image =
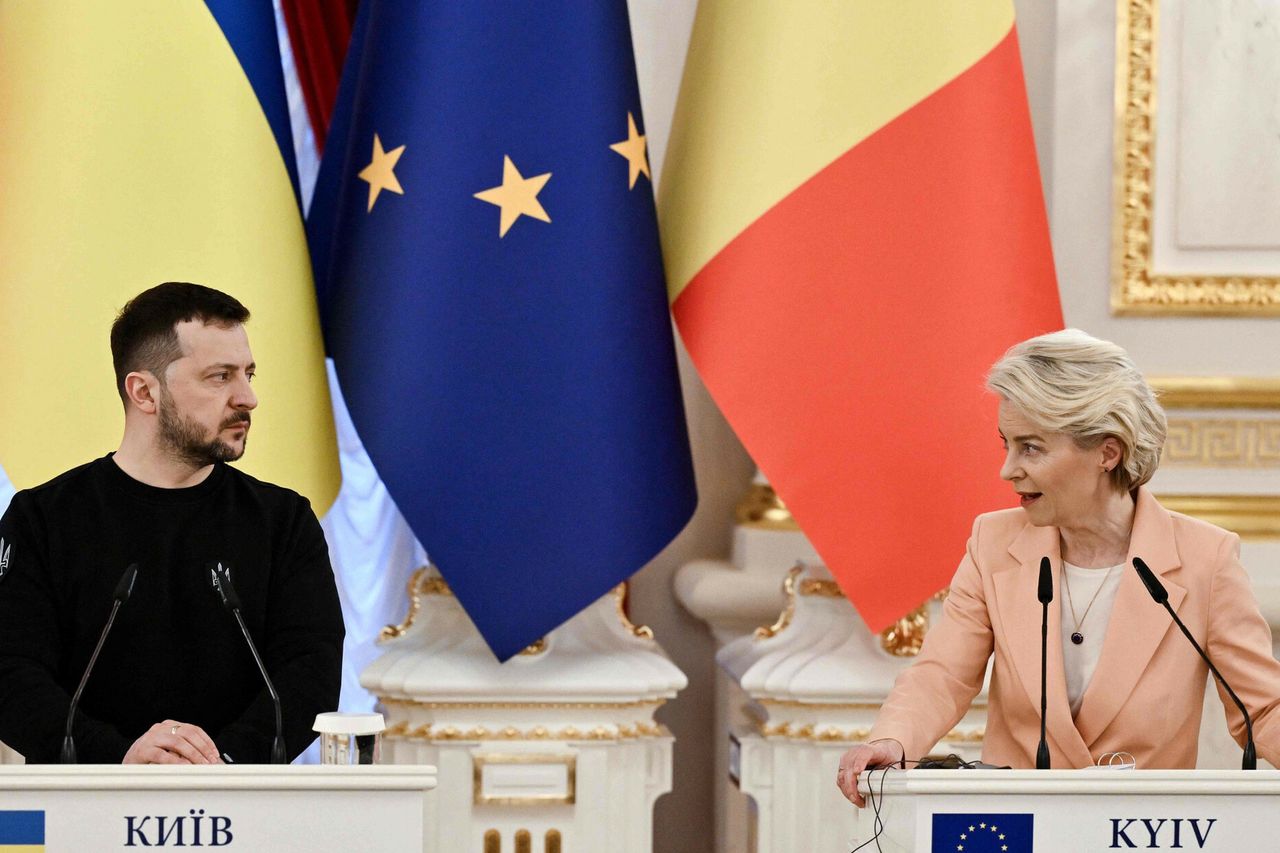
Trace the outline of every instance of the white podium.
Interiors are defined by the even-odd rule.
[[[880,851],[917,851],[1074,853],[1114,850],[1260,851],[1280,849],[1280,771],[1138,770],[1087,769],[1038,771],[956,770],[891,770],[884,778],[878,769],[860,783],[865,794],[869,785],[879,803],[883,829],[878,839]],[[856,815],[856,839],[838,849],[847,851],[873,838],[875,815],[870,806]],[[873,840],[863,850],[877,850]]]
[[[420,853],[424,845],[425,793],[436,786],[436,770],[429,766],[270,766],[256,765],[197,767],[53,766],[35,765],[0,767],[0,840],[52,853],[86,853],[148,848],[194,848],[235,851],[375,851]],[[43,846],[31,834],[39,829]]]

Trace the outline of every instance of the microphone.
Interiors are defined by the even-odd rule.
[[[1242,770],[1253,770],[1257,768],[1256,749],[1253,736],[1252,720],[1245,706],[1168,603],[1168,592],[1154,573],[1140,557],[1134,557],[1132,563],[1154,601],[1164,607],[1187,639],[1193,646],[1243,715],[1246,727],[1246,740],[1242,761]]]
[[[276,733],[272,744],[270,764],[287,764],[283,731],[281,701],[243,619],[241,612],[241,602],[231,581],[229,568],[218,562],[209,565],[211,586],[218,595],[224,607],[232,613],[238,624],[263,678],[274,706]]]
[[[120,606],[127,601],[132,592],[138,572],[138,563],[132,563],[127,567],[113,591],[113,605],[106,623],[71,701],[69,707],[61,753],[60,762],[64,764],[77,764],[76,751],[72,732],[75,711],[88,679],[115,619]]]
[[[1052,580],[1050,559],[1046,556],[1040,560],[1038,590],[1038,599],[1042,606],[1041,692],[1040,709],[1041,718],[1040,727],[1040,738],[1037,749],[1036,762],[1036,769],[1050,769],[1050,759],[1046,736],[1047,682],[1047,652],[1048,606],[1053,600]]]

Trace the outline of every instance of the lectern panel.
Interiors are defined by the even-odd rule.
[[[886,776],[882,791],[878,771],[873,785],[883,829],[877,840],[882,851],[1050,853],[1136,849],[1158,850],[1227,851],[1271,849],[1259,839],[1280,839],[1280,771],[1130,771],[1093,769],[1052,771],[900,771]],[[867,808],[859,814],[857,844],[870,841],[875,831],[873,809]]]

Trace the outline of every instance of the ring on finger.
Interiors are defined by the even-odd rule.
[[[174,725],[170,727],[170,731],[171,735],[176,735],[180,726],[178,725]]]

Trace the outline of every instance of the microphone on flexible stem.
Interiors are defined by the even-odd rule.
[[[1253,770],[1257,768],[1256,749],[1253,736],[1252,720],[1245,706],[1168,603],[1168,592],[1146,563],[1139,557],[1134,557],[1132,561],[1134,567],[1155,602],[1164,606],[1181,631],[1203,659],[1212,673],[1242,713],[1246,727],[1246,740],[1242,761],[1242,770]]]
[[[270,763],[275,764],[287,764],[283,731],[281,701],[242,617],[240,600],[231,582],[229,568],[220,563],[214,563],[209,566],[211,585],[218,595],[224,607],[233,614],[240,628],[263,678],[274,706],[276,732],[272,745]]]
[[[1048,605],[1053,601],[1053,591],[1050,559],[1046,556],[1041,559],[1039,571],[1038,599],[1042,606],[1041,690],[1040,707],[1040,738],[1037,749],[1036,762],[1036,769],[1050,769],[1050,758],[1046,735],[1047,683],[1047,655]]]
[[[138,572],[138,563],[132,563],[126,569],[117,584],[113,593],[113,605],[106,623],[70,703],[61,752],[60,762],[64,764],[77,764],[76,751],[72,732],[75,711],[90,674],[112,626],[118,610],[130,597]]]

